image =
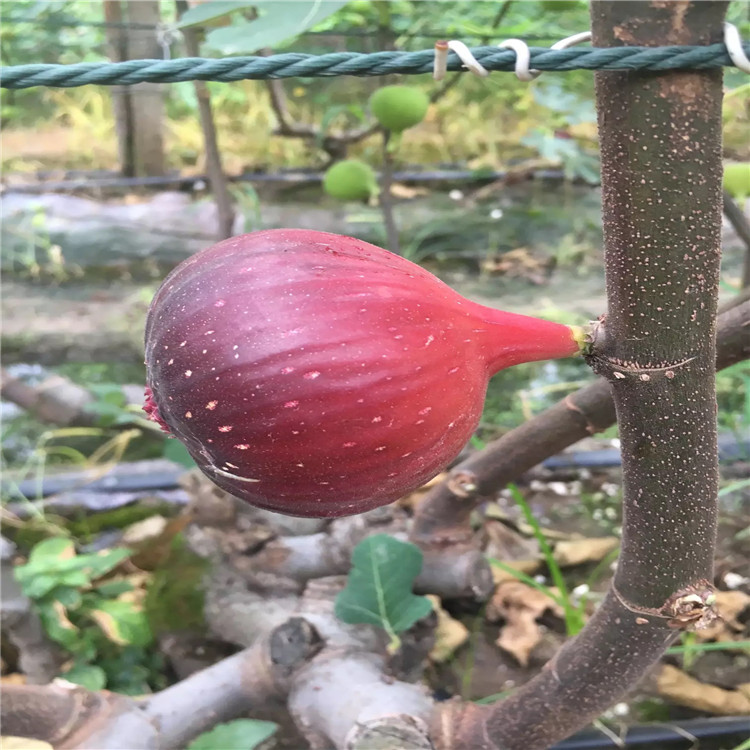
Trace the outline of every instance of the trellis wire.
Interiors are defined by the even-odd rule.
[[[67,88],[91,84],[108,85],[130,85],[144,82],[167,83],[196,80],[225,82],[297,77],[378,76],[393,74],[426,74],[432,71],[435,52],[431,49],[412,52],[383,51],[371,54],[344,52],[316,55],[288,53],[262,57],[231,57],[219,59],[183,58],[168,60],[134,60],[114,63],[34,64],[6,67],[0,71],[0,88],[23,89],[39,86]],[[682,69],[706,69],[734,65],[723,43],[704,46],[628,47],[554,50],[546,48],[531,48],[531,66],[540,71],[601,70],[637,70],[660,71]],[[472,54],[489,71],[514,71],[516,52],[491,46],[472,48]],[[451,52],[448,61],[448,71],[462,71],[461,59]],[[744,44],[743,49],[750,55],[750,44]]]

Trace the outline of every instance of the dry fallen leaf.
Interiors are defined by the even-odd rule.
[[[124,545],[134,545],[142,543],[159,536],[163,533],[169,520],[165,517],[160,515],[154,515],[140,521],[132,524],[125,529],[123,534],[122,541]]]
[[[502,560],[507,566],[526,574],[531,575],[535,574],[541,566],[541,560],[512,560],[510,561]],[[513,574],[495,566],[492,566],[492,575],[494,583],[498,585],[505,582],[519,580]]]
[[[394,183],[391,187],[391,192],[394,197],[402,199],[412,199],[421,196],[429,195],[429,191],[424,188],[417,188],[398,183]]]
[[[41,740],[22,737],[10,736],[2,736],[0,739],[0,750],[55,750],[51,744]]]
[[[447,661],[459,647],[469,639],[469,632],[464,624],[450,616],[442,607],[439,597],[432,595],[426,596],[433,603],[433,608],[437,615],[437,626],[435,632],[435,642],[429,656],[432,661],[438,663]]]
[[[736,639],[738,635],[744,632],[745,626],[738,619],[739,615],[750,606],[750,595],[738,590],[732,591],[715,591],[716,601],[714,607],[720,618],[704,629],[694,631],[697,638],[701,641],[721,641],[728,642]]]
[[[512,565],[518,569],[518,564],[523,565],[523,572],[530,573],[536,572],[542,563],[538,540],[526,537],[510,526],[497,520],[487,519],[483,525],[488,540],[485,549],[485,553],[488,557],[495,558],[506,564]]]
[[[167,521],[160,534],[134,545],[134,553],[130,559],[135,566],[142,571],[152,571],[158,569],[167,560],[171,553],[173,539],[184,530],[193,519],[188,512],[183,512]]]
[[[3,675],[0,679],[0,685],[22,685],[26,684],[27,680],[27,675],[20,673],[16,672],[11,674]]]
[[[545,611],[550,610],[559,617],[563,616],[563,609],[543,592],[533,588],[519,581],[506,581],[498,586],[487,608],[487,617],[491,620],[503,619],[505,623],[496,642],[499,647],[513,655],[522,666],[527,666],[531,652],[542,639],[542,631],[536,621]]]
[[[660,696],[667,698],[676,704],[697,710],[719,715],[741,715],[750,714],[750,683],[741,685],[735,690],[726,690],[716,686],[700,682],[679,669],[670,665],[663,665],[656,674],[656,686]]]
[[[402,508],[409,509],[413,512],[417,506],[426,495],[431,488],[443,482],[448,476],[447,472],[442,472],[417,489],[405,496],[401,498],[397,501],[397,505]]]
[[[605,556],[618,547],[620,540],[616,537],[604,537],[602,538],[585,538],[558,542],[555,546],[554,553],[554,560],[562,567],[566,567],[601,561]]]

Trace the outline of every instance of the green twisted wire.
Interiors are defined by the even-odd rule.
[[[116,63],[36,64],[5,67],[0,72],[0,88],[24,89],[36,86],[69,88],[91,84],[108,85],[130,85],[144,82],[167,83],[196,80],[227,82],[249,79],[350,76],[380,76],[390,74],[423,74],[431,72],[435,53],[431,49],[413,52],[386,51],[369,54],[342,52],[320,55],[288,53],[262,57],[229,57],[220,59],[184,58],[169,60],[134,60]],[[531,67],[540,71],[601,70],[636,70],[661,71],[681,69],[707,69],[733,65],[723,43],[704,46],[684,46],[550,49],[546,48],[531,48]],[[471,49],[477,60],[489,71],[514,71],[515,53],[511,50],[488,46]],[[448,70],[458,71],[463,68],[459,59],[452,51],[448,58]],[[745,44],[745,52],[750,55],[750,44]]]

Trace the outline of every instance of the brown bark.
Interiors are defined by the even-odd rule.
[[[691,629],[712,620],[711,591],[718,477],[715,387],[715,326],[721,226],[721,71],[682,71],[659,74],[601,72],[595,75],[602,161],[606,272],[609,307],[605,337],[593,346],[592,364],[612,385],[622,447],[624,503],[623,545],[613,586],[586,628],[560,651],[542,673],[503,702],[492,706],[448,706],[434,718],[433,730],[441,748],[518,748],[543,750],[587,723],[637,682],[656,661],[679,629]],[[594,46],[696,44],[720,42],[725,2],[653,2],[593,2],[591,10]]]

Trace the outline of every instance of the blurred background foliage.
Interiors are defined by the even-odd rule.
[[[521,158],[538,155],[568,163],[597,151],[592,75],[583,71],[546,74],[530,85],[504,73],[481,79],[467,74],[432,107],[425,123],[409,134],[401,149],[402,161],[421,164],[462,164],[474,169],[499,168]],[[281,40],[272,51],[298,51],[315,54],[337,51],[374,52],[381,49],[416,50],[430,48],[438,38],[457,38],[472,46],[518,36],[537,46],[547,46],[559,39],[589,27],[586,2],[446,2],[354,0],[320,3],[319,22],[306,32]],[[109,94],[105,87],[88,86],[69,90],[42,88],[3,92],[2,113],[5,128],[3,165],[6,170],[33,170],[41,168],[115,168],[117,152]],[[2,64],[99,62],[107,58],[106,31],[102,4],[79,0],[16,0],[3,6],[0,52]],[[320,166],[326,157],[315,142],[272,135],[276,122],[264,81],[209,84],[225,168],[230,173],[278,168]],[[383,83],[380,79],[343,77],[331,79],[294,79],[284,82],[290,114],[296,121],[316,124],[332,132],[370,119],[365,106],[370,94]],[[172,168],[189,171],[201,168],[203,143],[192,82],[167,85],[167,160]],[[219,25],[206,31],[201,52],[209,57],[257,53],[249,29],[264,19],[250,20],[255,12],[270,12],[271,3],[239,2],[199,4],[190,13],[215,5],[235,11],[206,22]],[[725,117],[725,148],[729,158],[744,159],[750,154],[748,97],[737,93],[727,99]],[[168,0],[161,3],[163,27],[154,30],[175,56],[182,56],[174,3]],[[729,16],[745,36],[750,32],[747,4],[731,3]],[[366,140],[351,150],[377,164],[377,146]],[[409,77],[409,83],[433,93],[441,86],[426,75]],[[724,82],[728,93],[742,86],[744,76],[729,69]],[[296,19],[289,6],[310,4],[283,2],[285,17]],[[282,21],[275,16],[270,19],[276,29]],[[29,143],[28,128],[34,128],[33,142]],[[591,177],[592,166],[580,166]]]

